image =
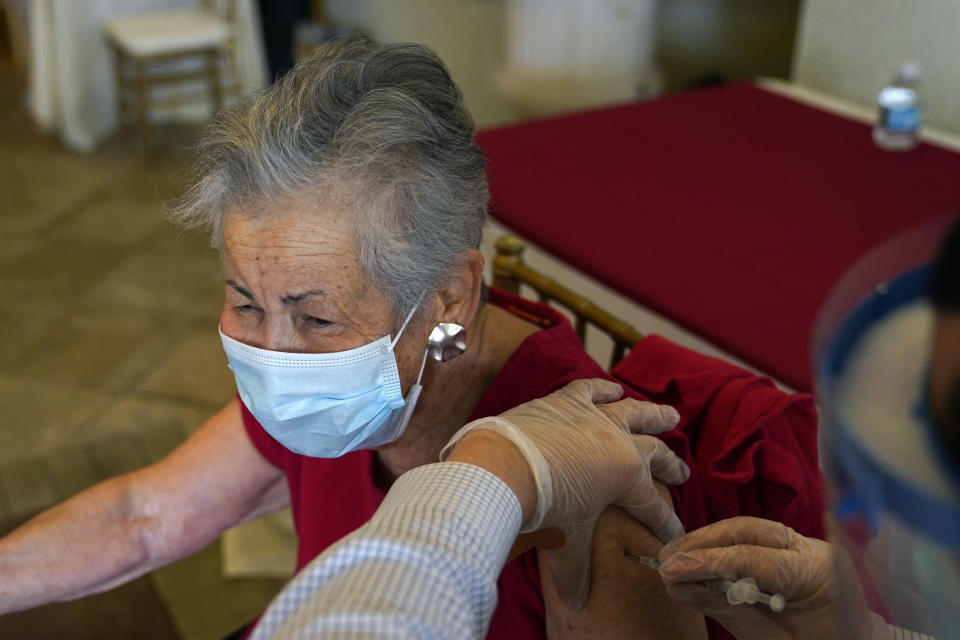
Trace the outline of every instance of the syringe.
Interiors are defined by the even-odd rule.
[[[786,602],[782,594],[768,594],[761,592],[753,578],[743,578],[733,581],[722,578],[716,578],[699,581],[705,586],[725,592],[728,602],[733,605],[744,604],[742,603],[754,604],[758,602],[765,604],[774,612],[780,612],[784,610]],[[661,567],[658,558],[644,556],[631,556],[643,564],[657,570]]]

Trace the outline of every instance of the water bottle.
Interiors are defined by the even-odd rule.
[[[893,82],[881,90],[877,99],[879,113],[878,122],[873,131],[873,140],[881,148],[892,151],[907,151],[916,147],[919,142],[918,132],[922,121],[922,116],[917,89],[919,74],[919,66],[915,64],[905,64],[899,70]]]

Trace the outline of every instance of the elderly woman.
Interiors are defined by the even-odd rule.
[[[9,610],[104,590],[201,548],[227,528],[291,504],[299,539],[298,568],[371,517],[389,484],[406,470],[433,461],[453,433],[469,420],[494,414],[557,389],[573,379],[605,375],[583,352],[569,324],[548,308],[484,288],[479,244],[487,200],[484,157],[473,139],[473,123],[443,64],[432,52],[418,45],[378,45],[362,37],[329,45],[270,88],[220,116],[199,144],[199,178],[177,213],[182,223],[209,226],[222,256],[225,296],[219,332],[238,386],[238,396],[163,462],[102,484],[36,518],[0,543],[0,609]],[[695,637],[705,635],[702,618],[668,600],[656,574],[625,556],[656,555],[661,540],[616,508],[601,517],[593,549],[593,596],[580,612],[566,610],[532,551],[507,564],[499,582],[500,601],[488,634],[499,639],[571,635]],[[465,327],[466,343],[450,342],[438,361],[427,357],[431,334],[439,324],[452,334]],[[70,539],[66,555],[58,541]]]

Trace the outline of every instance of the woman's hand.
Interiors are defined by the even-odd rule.
[[[858,585],[852,563],[844,551],[833,547],[827,542],[802,536],[781,523],[750,517],[737,517],[714,523],[689,533],[665,545],[660,552],[660,574],[671,597],[717,620],[739,640],[815,639],[836,638],[835,617],[838,613],[837,597],[832,584],[833,569],[832,560],[838,563],[838,570],[850,573],[849,584]],[[761,591],[771,594],[780,593],[786,598],[786,609],[776,614],[762,604],[729,605],[724,593],[694,582],[717,577],[735,580],[745,577],[753,578]],[[864,640],[888,636],[889,632],[879,617],[867,609],[860,590],[843,594],[843,616],[860,632],[849,640]]]
[[[680,484],[689,477],[689,468],[659,440],[644,434],[661,433],[673,428],[680,418],[674,409],[631,399],[617,401],[624,393],[618,384],[602,380],[577,380],[547,397],[520,405],[497,417],[474,421],[458,431],[441,455],[442,459],[467,433],[480,429],[489,429],[509,439],[522,453],[532,470],[537,491],[537,509],[524,525],[525,531],[554,527],[564,532],[566,542],[563,547],[543,552],[564,603],[573,610],[580,609],[587,600],[590,582],[590,552],[594,526],[600,513],[610,504],[617,504],[665,542],[683,533],[683,529],[671,506],[655,491],[654,477],[667,484]]]

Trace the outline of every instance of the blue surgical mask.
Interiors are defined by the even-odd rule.
[[[370,448],[396,441],[405,430],[418,400],[426,353],[417,381],[403,398],[394,347],[415,312],[416,306],[406,318],[396,337],[392,341],[389,335],[359,348],[335,353],[290,353],[259,349],[235,340],[219,332],[242,401],[267,432],[281,444],[295,453],[317,458],[334,458],[356,450]]]

